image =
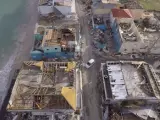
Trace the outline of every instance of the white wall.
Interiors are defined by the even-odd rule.
[[[38,9],[39,13],[43,15],[46,15],[52,12],[53,12],[53,6],[39,6]]]
[[[68,45],[71,46],[76,45],[76,41],[68,41]]]
[[[71,12],[74,13],[76,13],[76,5],[75,7],[76,3],[75,5],[75,0],[72,0],[71,8]]]
[[[67,15],[71,13],[71,7],[67,6],[55,6],[55,8],[57,8],[63,15]]]

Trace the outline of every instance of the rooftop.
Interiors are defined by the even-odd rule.
[[[159,105],[160,91],[159,78],[152,67],[152,66],[142,61],[107,61],[106,63],[102,63],[101,65],[102,79],[102,86],[103,86],[102,90],[103,90],[101,98],[103,105],[102,103],[103,111],[103,118],[113,120],[117,119],[122,120],[146,120],[149,118],[155,120],[159,120]]]
[[[159,92],[157,93],[159,90],[159,86],[155,84],[154,83],[154,82],[158,82],[157,75],[155,75],[154,71],[151,69],[149,65],[143,62],[131,62],[133,61],[127,62],[116,62],[108,61],[110,62],[106,62],[106,63],[103,67],[103,76],[106,76],[104,80],[105,84],[104,85],[108,83],[110,87],[110,89],[111,95],[109,92],[107,96],[107,92],[106,94],[106,96],[114,99],[126,99],[131,98],[129,99],[144,98],[150,98],[155,97],[159,98],[160,96]],[[106,87],[106,93],[108,90],[109,88]],[[152,76],[153,78],[150,77]],[[107,77],[108,75],[108,79]]]
[[[72,110],[73,108],[75,111],[76,101],[75,84],[74,73],[75,63],[73,62],[43,62],[28,61],[24,62],[22,67],[19,73],[14,86],[12,92],[7,109],[8,110],[10,111],[15,110],[39,110],[58,109],[68,109]]]
[[[111,12],[112,10],[113,17],[118,18],[132,18],[133,17],[129,9],[112,9]]]

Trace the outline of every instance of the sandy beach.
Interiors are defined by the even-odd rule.
[[[1,114],[0,117],[1,119],[1,116],[4,116],[5,107],[7,106],[7,99],[9,99],[8,92],[9,89],[11,85],[12,80],[12,76],[13,76],[15,70],[20,68],[22,64],[23,61],[29,60],[30,50],[32,49],[34,41],[34,35],[33,35],[36,22],[37,22],[38,11],[37,6],[38,8],[38,0],[27,0],[27,4],[25,16],[25,20],[24,23],[26,24],[21,24],[18,28],[18,39],[16,45],[17,46],[16,49],[13,54],[10,58],[9,62],[6,66],[5,70],[0,73],[2,76],[3,74],[3,83],[2,81],[0,88],[2,85],[3,91],[1,88],[0,93],[0,99],[2,110],[0,113]],[[3,102],[4,101],[6,102]],[[3,106],[2,105],[3,103]]]

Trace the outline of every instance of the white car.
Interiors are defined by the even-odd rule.
[[[79,33],[79,38],[82,39],[81,33],[80,35]]]
[[[95,62],[95,60],[94,59],[90,59],[85,65],[86,68],[90,68]]]

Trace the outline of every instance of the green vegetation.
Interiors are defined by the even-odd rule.
[[[138,0],[141,6],[146,10],[155,10],[160,11],[160,0]]]

